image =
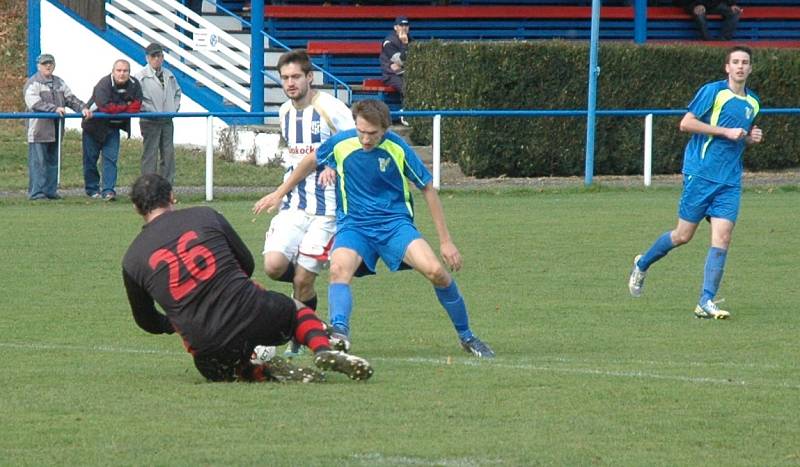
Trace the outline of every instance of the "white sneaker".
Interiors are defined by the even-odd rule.
[[[253,350],[250,359],[251,364],[256,365],[262,365],[267,362],[273,359],[277,355],[277,350],[275,346],[256,345]]]
[[[695,309],[694,312],[695,317],[705,319],[726,319],[730,317],[730,313],[728,311],[720,309],[717,305],[717,303],[722,301],[715,302],[711,300],[707,300],[704,304],[698,304]]]
[[[642,270],[638,267],[638,261],[643,255],[638,255],[634,258],[632,270],[629,277],[629,291],[632,297],[639,297],[643,294],[644,282],[647,272]]]

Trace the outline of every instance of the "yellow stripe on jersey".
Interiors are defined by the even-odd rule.
[[[735,94],[728,88],[717,93],[712,109],[712,112],[709,124],[716,127],[724,105],[732,99],[744,99],[754,108],[754,116],[759,113],[760,108],[758,101],[749,94],[743,97]],[[704,159],[706,151],[714,136],[708,136],[706,141],[703,145],[701,152],[701,159]]]
[[[736,98],[736,96],[730,89],[725,89],[717,93],[712,108],[712,112],[709,124],[716,127],[723,107],[729,100]],[[708,147],[714,137],[709,135],[703,145],[700,156],[703,160],[704,158]]]
[[[387,152],[393,159],[399,172],[403,187],[403,194],[405,203],[409,213],[413,217],[413,209],[411,201],[411,194],[409,188],[408,179],[404,176],[405,158],[405,151],[400,145],[387,138],[377,147]]]
[[[344,160],[352,153],[362,148],[361,144],[357,136],[342,140],[333,147],[333,154],[336,164],[336,168],[340,181],[341,208],[346,215],[348,211],[347,197],[345,187],[346,180],[343,168],[344,166]]]
[[[760,106],[758,100],[753,97],[749,94],[748,94],[745,99],[752,106],[754,110],[754,119],[756,114],[758,114],[760,110]]]

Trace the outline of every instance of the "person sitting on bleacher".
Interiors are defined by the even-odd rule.
[[[707,14],[718,14],[722,16],[722,24],[719,37],[720,40],[731,40],[735,32],[742,9],[736,4],[736,0],[678,0],[678,2],[693,18],[702,39],[707,41],[713,39],[708,30]]]
[[[407,49],[411,39],[409,33],[410,27],[408,18],[404,16],[400,16],[395,19],[393,30],[383,41],[380,57],[380,61],[383,77],[383,82],[387,85],[394,87],[400,95],[402,101],[404,93],[404,63],[406,59]],[[405,124],[404,120],[401,116],[401,122]]]

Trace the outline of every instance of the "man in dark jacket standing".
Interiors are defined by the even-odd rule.
[[[379,58],[383,76],[384,84],[394,87],[400,94],[402,99],[404,95],[404,65],[407,53],[408,45],[411,40],[409,33],[410,25],[407,17],[403,16],[399,16],[395,20],[393,31],[383,40],[381,53]],[[404,125],[406,123],[401,117],[401,121]]]
[[[679,0],[683,5],[684,9],[692,16],[703,41],[713,39],[709,32],[707,18],[707,14],[718,14],[722,16],[722,24],[719,37],[720,40],[731,40],[736,29],[742,9],[736,4],[736,0]]]
[[[58,119],[29,119],[27,129],[29,180],[28,195],[30,200],[59,199],[62,197],[57,193],[58,149],[64,130],[58,133]],[[66,107],[82,112],[85,118],[91,118],[91,113],[86,105],[76,97],[62,79],[54,75],[55,61],[52,54],[41,54],[37,59],[37,72],[26,81],[23,92],[26,106],[29,112],[51,112],[64,117]]]
[[[119,130],[123,130],[130,136],[130,118],[110,119],[105,118],[86,120],[82,123],[83,163],[86,194],[92,198],[101,198],[113,202],[116,198],[115,188],[117,175],[117,162],[119,154],[120,140]],[[140,83],[130,76],[130,63],[121,59],[114,62],[111,75],[103,76],[94,88],[92,97],[89,103],[92,110],[111,114],[140,112],[143,98]],[[97,165],[101,151],[103,156],[102,169],[102,190],[100,186],[101,177]]]

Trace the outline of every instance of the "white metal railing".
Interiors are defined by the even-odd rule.
[[[108,26],[144,47],[153,42],[159,42],[165,49],[165,61],[243,110],[250,109],[249,67],[250,63],[250,48],[212,23],[191,11],[176,0],[106,0],[106,22]],[[203,30],[217,39],[215,50],[186,50],[194,48],[194,40],[183,31],[190,31],[194,36]],[[188,20],[197,24],[193,25]]]

